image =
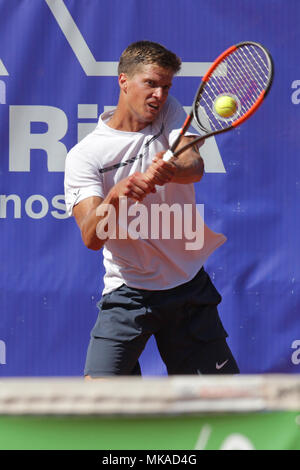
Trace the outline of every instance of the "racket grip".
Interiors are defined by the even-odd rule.
[[[165,161],[169,161],[174,155],[173,153],[169,148],[165,153],[163,157],[164,162]]]

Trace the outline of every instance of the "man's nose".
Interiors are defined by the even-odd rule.
[[[161,100],[163,97],[163,91],[162,87],[156,87],[153,94],[157,99]]]

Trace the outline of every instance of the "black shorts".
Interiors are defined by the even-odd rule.
[[[202,268],[193,280],[174,288],[158,291],[151,291],[133,288],[123,285],[111,292],[104,295],[98,305],[99,313],[96,323],[91,333],[91,339],[88,349],[84,374],[93,377],[120,375],[133,375],[140,374],[138,359],[151,335],[155,336],[159,352],[166,366],[169,375],[174,374],[235,374],[240,372],[226,341],[227,334],[219,317],[217,307],[221,300],[221,296],[212,283],[209,276]]]

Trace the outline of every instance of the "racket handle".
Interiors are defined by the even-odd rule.
[[[174,155],[173,153],[169,148],[165,153],[163,157],[164,162],[165,161],[169,161]]]

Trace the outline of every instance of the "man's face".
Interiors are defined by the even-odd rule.
[[[174,73],[171,69],[163,68],[155,64],[146,64],[148,65],[139,66],[134,74],[129,77],[123,73],[126,108],[133,122],[142,129],[150,123],[157,117],[168,96],[169,90],[171,86]]]

